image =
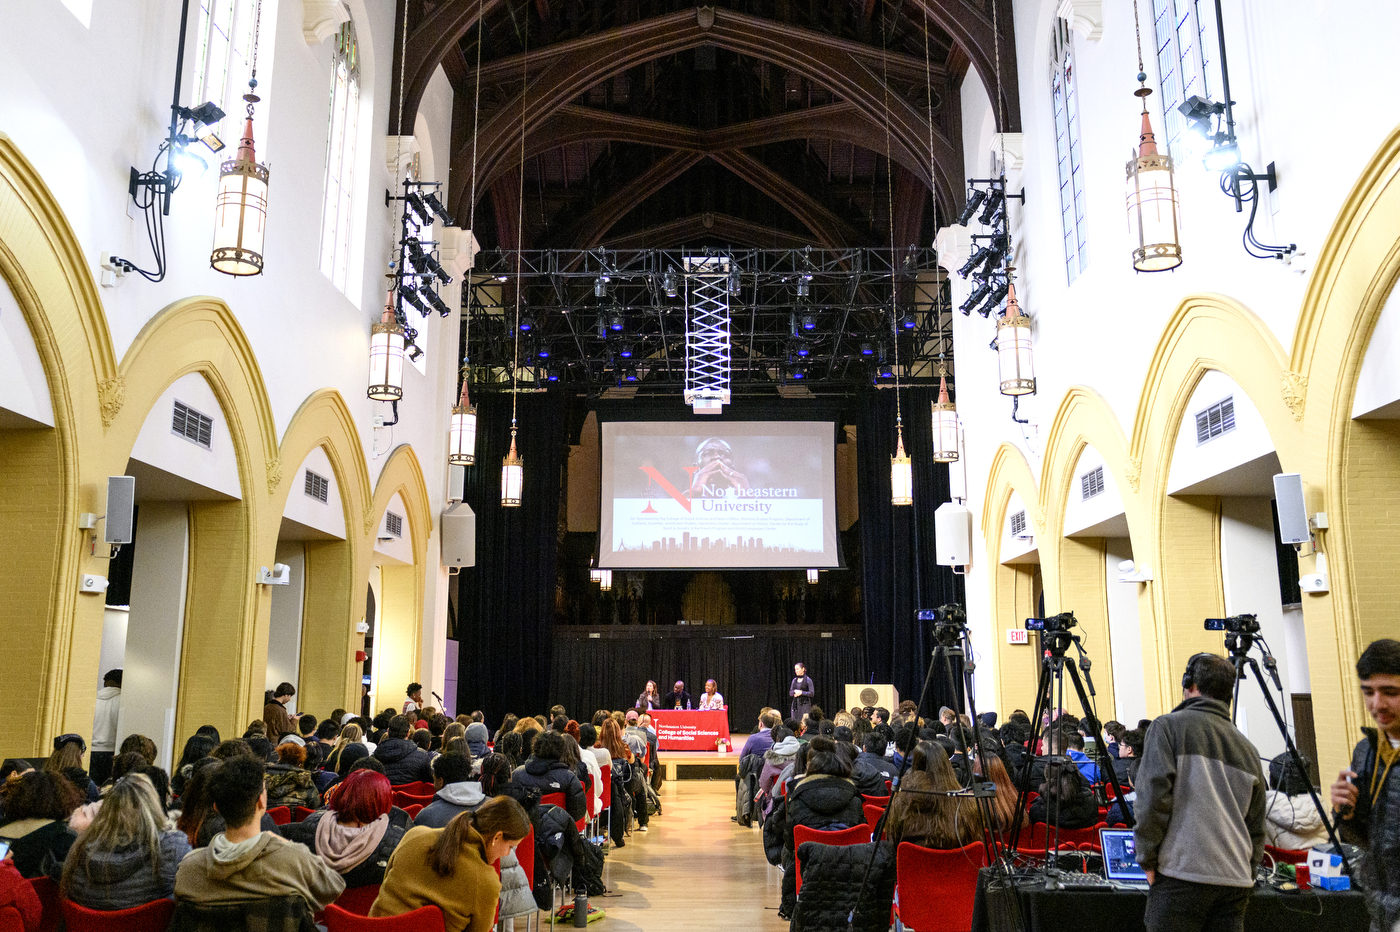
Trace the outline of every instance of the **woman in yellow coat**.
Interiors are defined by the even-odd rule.
[[[473,811],[460,814],[444,828],[415,827],[405,834],[390,858],[381,889],[369,913],[373,917],[397,916],[431,904],[442,909],[447,932],[489,932],[494,927],[500,884],[493,863],[514,849],[528,834],[532,825],[520,804],[508,797],[495,797]]]

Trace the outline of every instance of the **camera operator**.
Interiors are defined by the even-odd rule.
[[[1151,884],[1145,918],[1147,932],[1184,932],[1188,930],[1241,930],[1257,867],[1263,857],[1266,785],[1255,746],[1231,723],[1229,705],[1237,672],[1228,659],[1202,652],[1191,657],[1182,679],[1183,702],[1170,713],[1156,718],[1147,731],[1136,786],[1136,857]]]
[[[1363,846],[1368,851],[1360,870],[1371,910],[1373,932],[1391,929],[1400,919],[1400,767],[1395,766],[1400,759],[1400,640],[1380,639],[1369,645],[1355,664],[1367,710],[1379,728],[1363,728],[1364,737],[1355,747],[1350,769],[1339,774],[1338,780],[1330,788],[1341,840]]]

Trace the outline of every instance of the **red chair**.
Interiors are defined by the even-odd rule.
[[[540,806],[553,805],[562,809],[566,808],[566,795],[561,792],[557,793],[551,793],[542,795],[539,802]]]
[[[1102,822],[1094,826],[1080,829],[1059,829],[1058,838],[1061,845],[1072,844],[1078,846],[1088,845],[1094,850],[1100,850],[1100,842],[1099,829],[1108,826]],[[1055,837],[1051,831],[1051,838]]]
[[[89,909],[67,900],[62,901],[61,908],[66,928],[72,932],[148,932],[167,929],[174,911],[174,901],[170,899],[161,899],[132,908],[112,911],[102,911]]]
[[[405,784],[391,786],[392,791],[418,796],[425,795],[431,796],[435,791],[435,785],[430,782],[418,781]]]
[[[884,811],[883,807],[867,802],[862,806],[867,824],[873,833]]]
[[[414,804],[403,807],[403,809],[411,819],[416,819],[417,815],[423,810],[424,806],[420,804]]]
[[[39,899],[42,907],[42,914],[40,932],[58,932],[62,924],[62,914],[59,903],[60,899],[57,883],[48,877],[39,877],[28,881]]]
[[[379,884],[346,888],[334,902],[334,905],[347,912],[363,916],[368,916],[370,909],[380,890]]]
[[[902,841],[896,852],[897,892],[896,914],[905,929],[915,932],[969,932],[972,927],[973,905],[979,870],[986,865],[985,850],[980,842],[952,850],[933,850]]]
[[[291,811],[289,807],[285,806],[278,806],[267,810],[268,816],[279,826],[285,825],[291,822]]]
[[[863,799],[865,804],[876,806],[877,808],[884,809],[889,805],[891,796],[872,796],[863,794]]]
[[[307,808],[298,805],[293,812],[293,820],[297,822],[303,821],[317,810]]]
[[[1307,863],[1309,854],[1307,849],[1284,849],[1265,844],[1265,852],[1273,859],[1276,864],[1294,864]]]
[[[884,783],[886,790],[887,795],[891,793],[893,784],[891,780],[885,780]]]
[[[0,909],[0,932],[25,932],[22,917],[18,910],[10,905]]]
[[[832,846],[844,846],[868,843],[871,839],[871,828],[867,825],[863,824],[845,829],[828,831],[817,830],[799,824],[793,828],[793,848],[795,856],[803,843],[811,841]],[[796,888],[799,896],[802,882],[800,859],[796,859]]]
[[[1112,782],[1105,782],[1104,787],[1105,795],[1108,800],[1113,800],[1117,795]]]
[[[532,825],[527,835],[519,844],[516,849],[517,860],[533,888],[534,882],[535,844],[534,830]]]
[[[423,806],[431,803],[434,795],[430,794],[425,796],[405,793],[401,791],[396,791],[392,793],[392,805],[405,809],[409,806],[416,805]]]
[[[331,932],[445,932],[445,924],[442,912],[436,905],[429,905],[398,916],[377,918],[362,916],[346,911],[333,904],[328,906],[325,913],[327,929]]]

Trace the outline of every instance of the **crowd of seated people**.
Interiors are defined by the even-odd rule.
[[[0,773],[0,838],[10,853],[0,864],[0,906],[15,906],[27,932],[40,927],[40,905],[28,881],[50,877],[63,899],[93,911],[123,910],[163,899],[175,900],[175,927],[192,928],[230,905],[262,926],[278,927],[318,913],[349,890],[370,888],[366,908],[371,916],[394,916],[432,904],[442,912],[448,932],[484,932],[502,920],[525,915],[537,908],[534,878],[527,877],[514,851],[542,816],[568,828],[577,855],[591,839],[575,824],[600,811],[607,772],[612,780],[611,837],[620,846],[636,820],[645,832],[657,740],[647,715],[602,711],[580,725],[556,705],[550,717],[508,717],[493,737],[479,712],[452,720],[428,708],[387,709],[371,721],[338,709],[325,719],[286,712],[296,691],[285,683],[266,697],[263,713],[240,737],[224,739],[213,726],[201,727],[185,741],[170,773],[155,765],[157,745],[142,735],[129,735],[110,760],[110,779],[98,787],[83,766],[86,744],[81,735],[62,735],[41,766],[13,758]],[[406,790],[417,805],[395,803]],[[559,794],[557,810],[540,800]],[[593,885],[575,877],[579,893]]]

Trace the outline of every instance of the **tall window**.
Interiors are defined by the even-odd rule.
[[[1088,265],[1085,214],[1085,194],[1075,68],[1070,29],[1066,20],[1057,18],[1053,40],[1053,56],[1052,91],[1065,264],[1068,280],[1071,284]]]
[[[250,70],[255,12],[255,0],[200,0],[198,31],[195,37],[196,57],[194,73],[196,80],[192,88],[191,105],[211,100],[227,114],[217,134],[232,151],[241,135],[244,113],[241,97],[246,93]]]
[[[322,222],[320,268],[343,293],[346,289],[350,257],[353,188],[360,92],[358,50],[353,21],[347,21],[341,27],[335,40],[334,63],[330,95],[329,133]]]
[[[1180,161],[1184,154],[1180,149],[1180,140],[1187,127],[1186,121],[1176,108],[1190,96],[1210,97],[1210,89],[1207,79],[1207,66],[1212,64],[1215,56],[1216,36],[1213,11],[1208,0],[1153,0],[1153,39],[1159,71],[1167,143],[1174,158]]]

